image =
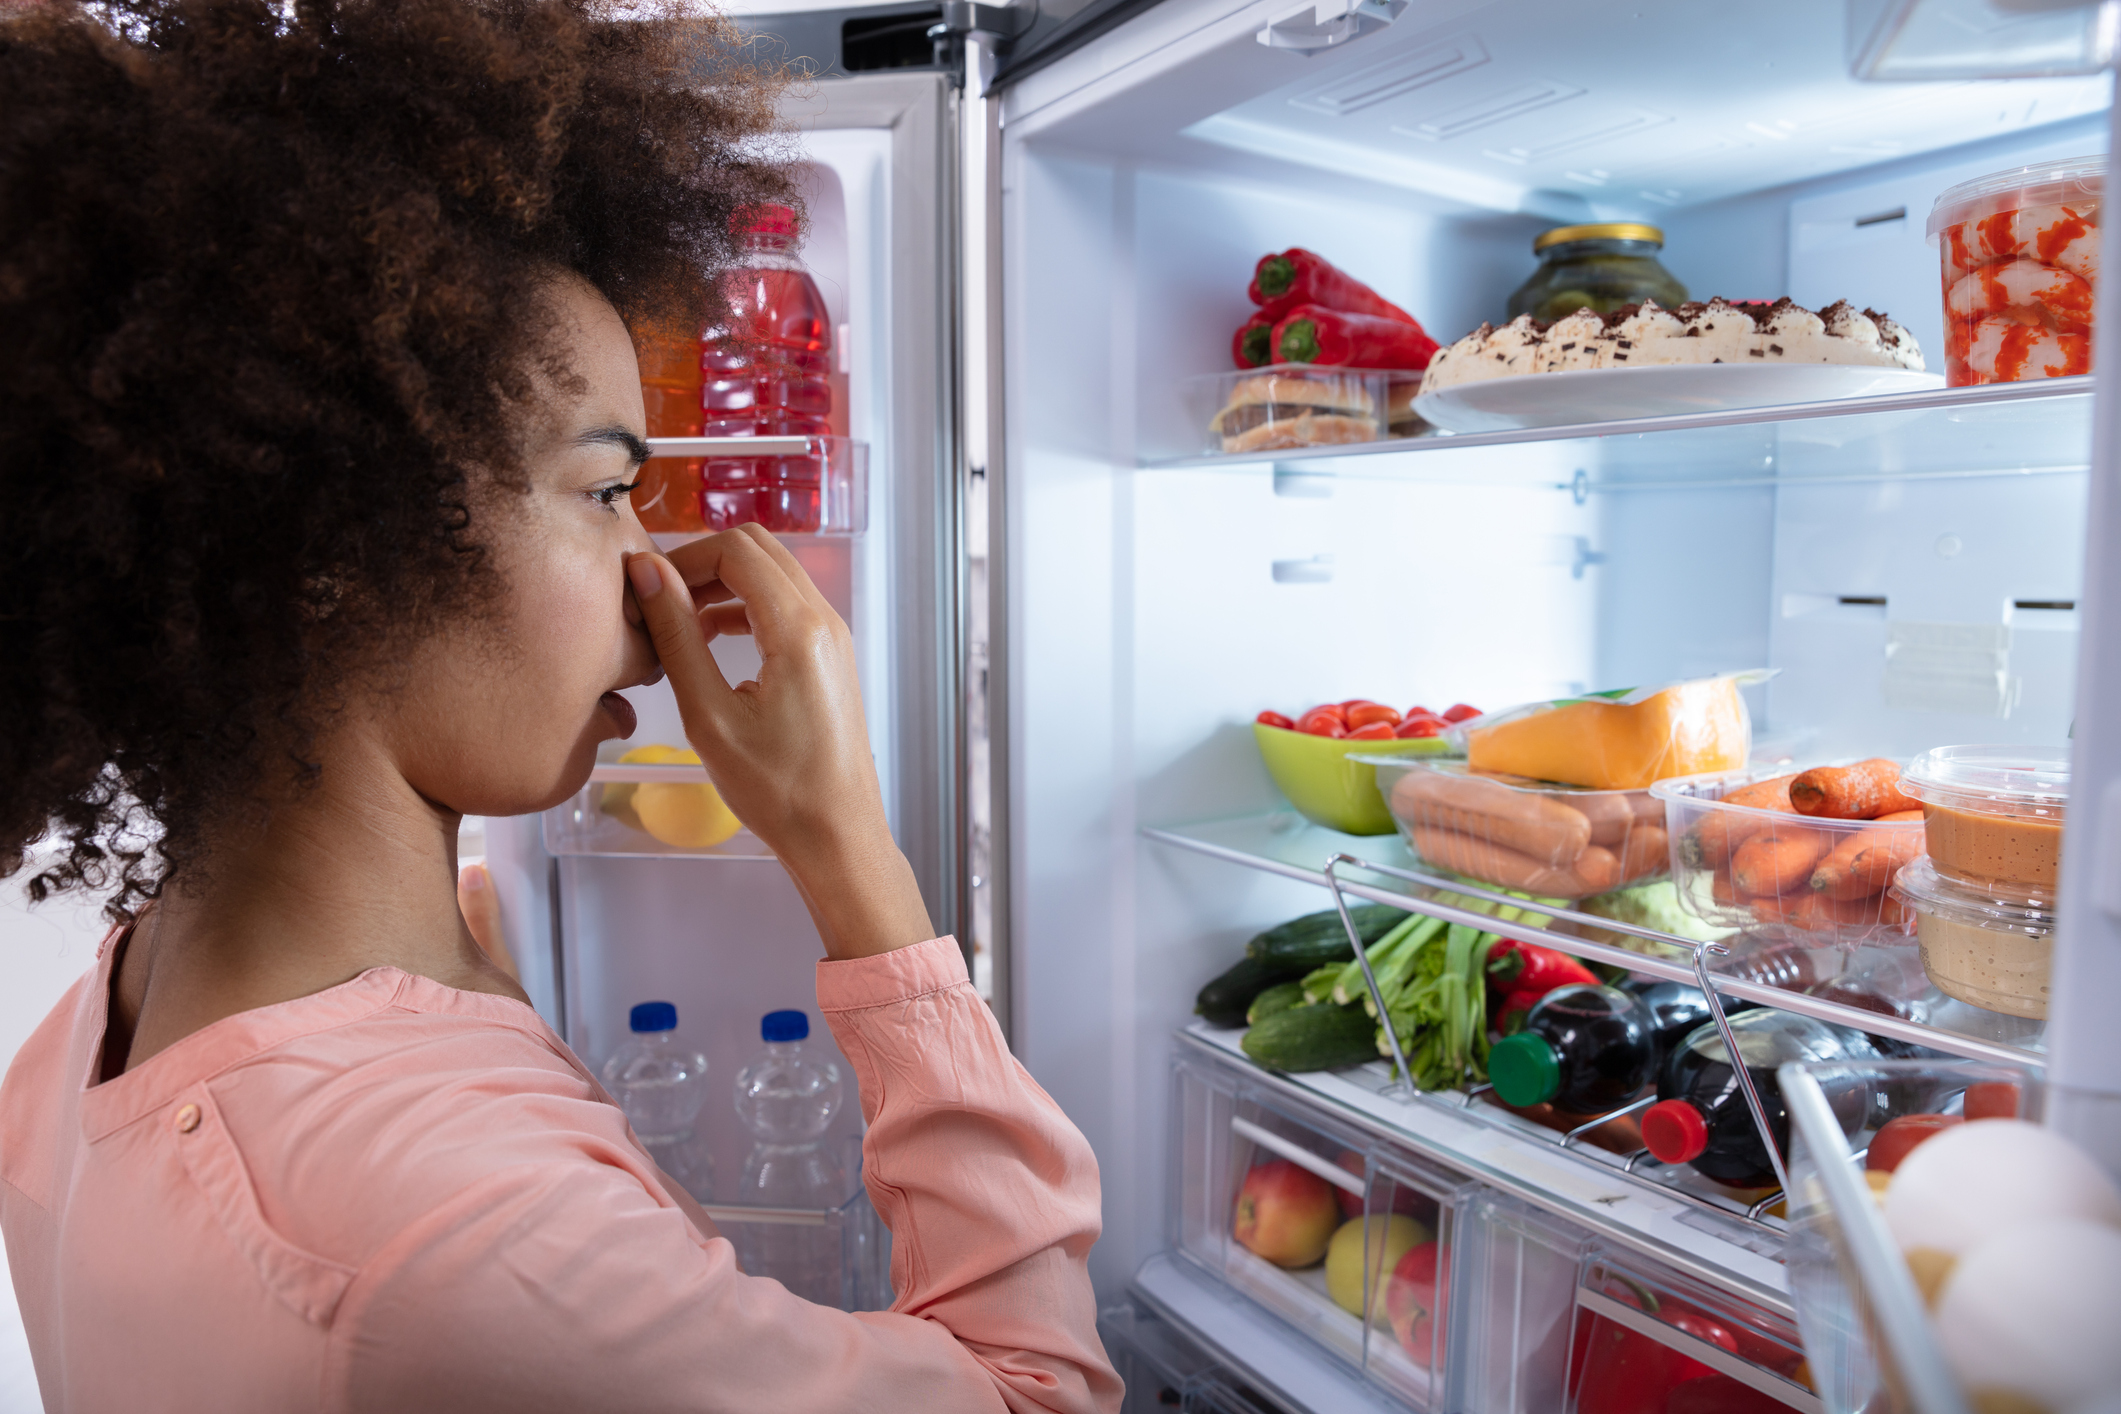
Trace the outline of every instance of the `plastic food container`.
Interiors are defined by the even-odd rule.
[[[1952,746],[1933,749],[1912,760],[1903,774],[1902,790],[1923,802],[1928,854],[1940,873],[1962,882],[2049,893],[2056,889],[2071,762],[2067,749],[2006,746]]]
[[[1924,970],[1940,991],[1972,1005],[2018,1017],[2043,1019],[2047,1016],[2055,910],[2051,896],[2026,890],[2012,891],[1959,881],[1939,873],[1929,858],[1916,860],[1901,871],[1892,890],[1914,911]]]
[[[1528,704],[1490,713],[1456,724],[1447,734],[1473,766],[1481,770],[1608,790],[1644,789],[1661,779],[1737,769],[1745,765],[1751,742],[1749,714],[1738,688],[1763,675],[1740,673]]]
[[[1669,856],[1663,805],[1644,790],[1594,790],[1477,771],[1458,761],[1406,761],[1372,757],[1380,791],[1411,850],[1431,866],[1487,884],[1544,898],[1574,899],[1651,881],[1665,875]]]
[[[1707,922],[1815,946],[1903,942],[1911,924],[1905,908],[1888,890],[1896,871],[1922,854],[1924,821],[1841,821],[1722,803],[1722,796],[1743,786],[1794,772],[1780,767],[1659,782],[1651,791],[1666,806],[1673,874],[1683,908]]]
[[[1363,443],[1412,434],[1423,425],[1411,409],[1422,378],[1421,373],[1284,363],[1259,369],[1210,375],[1187,380],[1187,406],[1205,433],[1201,451],[1212,454],[1264,453],[1308,447]]]
[[[1325,737],[1256,723],[1252,724],[1262,759],[1277,788],[1301,814],[1312,822],[1351,835],[1385,835],[1393,832],[1394,824],[1380,793],[1374,766],[1362,758],[1385,756],[1447,755],[1452,749],[1443,737],[1364,741]]]
[[[1939,244],[1946,334],[1946,374],[1949,387],[2088,374],[2091,368],[2105,157],[2086,157],[1999,172],[1949,188],[1936,201],[1925,229]]]

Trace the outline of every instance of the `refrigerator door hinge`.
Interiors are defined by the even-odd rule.
[[[1269,23],[1256,34],[1259,43],[1306,56],[1332,48],[1391,25],[1407,8],[1408,0],[1316,0],[1315,4],[1305,6]]]
[[[963,82],[965,39],[975,33],[991,41],[1003,41],[1019,37],[1030,29],[1037,16],[1037,2],[1020,4],[986,4],[971,0],[943,0],[941,21],[929,27],[926,34],[934,46],[936,62],[951,71],[960,87]]]

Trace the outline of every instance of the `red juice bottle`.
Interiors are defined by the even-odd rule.
[[[702,351],[705,436],[822,436],[829,435],[831,327],[824,297],[795,254],[798,241],[796,214],[786,206],[760,205],[741,212],[744,262],[726,276],[729,322],[707,332]],[[824,462],[821,447],[811,455],[709,459],[701,503],[706,526],[719,531],[753,520],[774,532],[814,532],[820,528]]]

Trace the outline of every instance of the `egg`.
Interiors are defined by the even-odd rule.
[[[2097,1221],[2077,1217],[2020,1223],[1962,1253],[1936,1307],[1936,1333],[1946,1359],[1977,1407],[2013,1406],[1992,1397],[2004,1393],[2052,1411],[2068,1411],[2121,1385],[2121,1266],[2121,1230]]]
[[[2021,1223],[2073,1217],[2121,1229],[2121,1189],[2071,1141],[2044,1127],[2014,1118],[1970,1121],[1937,1134],[1906,1155],[1887,1189],[1884,1202],[1885,1221],[1903,1253],[1931,1252],[1954,1259]]]

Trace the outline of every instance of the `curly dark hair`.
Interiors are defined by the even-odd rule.
[[[744,205],[789,198],[789,169],[773,136],[777,75],[752,65],[725,24],[589,0],[109,0],[0,9],[0,597],[0,872],[19,872],[41,839],[58,846],[28,890],[108,889],[110,916],[125,919],[181,872],[200,869],[222,824],[261,808],[274,772],[315,773],[303,754],[365,648],[465,609],[478,590],[481,488],[517,479],[520,420],[541,376],[568,376],[547,292],[561,269],[585,277],[630,323],[700,327],[737,244],[731,220]]]

